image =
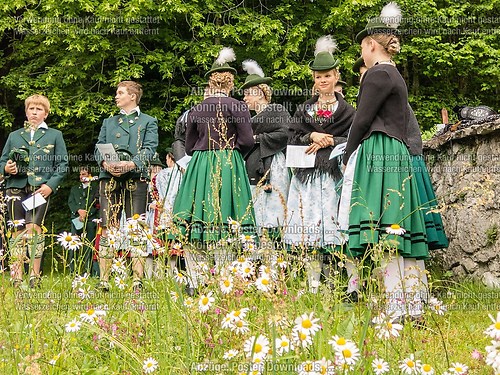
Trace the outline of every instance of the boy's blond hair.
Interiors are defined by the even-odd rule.
[[[142,86],[138,83],[134,81],[123,81],[119,83],[117,87],[125,87],[127,90],[129,94],[135,94],[136,96],[136,104],[139,104],[141,98],[143,93]]]
[[[46,113],[50,113],[50,103],[48,98],[43,95],[38,94],[34,94],[25,99],[25,111],[27,110],[30,105],[40,105],[45,109]]]

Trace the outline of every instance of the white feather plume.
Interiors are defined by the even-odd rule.
[[[314,55],[316,56],[319,52],[328,52],[333,53],[337,48],[337,43],[335,39],[333,39],[331,35],[327,35],[319,38],[316,43]]]
[[[254,74],[259,76],[263,78],[265,77],[265,75],[262,69],[257,62],[251,59],[246,59],[248,60],[243,61],[242,66],[244,71],[246,71],[249,75]]]
[[[394,2],[390,2],[383,8],[380,15],[380,19],[388,26],[392,28],[396,28],[400,25],[402,18],[402,13],[400,7]]]
[[[215,61],[216,64],[220,66],[224,65],[226,63],[236,60],[236,57],[233,49],[228,47],[224,47],[220,52],[216,60]]]

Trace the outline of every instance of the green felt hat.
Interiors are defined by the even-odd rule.
[[[150,166],[162,166],[160,167],[164,168],[166,167],[164,163],[163,164],[159,158],[159,155],[155,153],[155,154],[151,160],[150,159],[150,163],[149,161]]]
[[[229,72],[236,76],[237,72],[236,70],[228,64],[236,59],[234,52],[232,48],[224,47],[220,52],[217,58],[214,62],[211,69],[205,74],[205,78],[209,76],[215,72]]]
[[[314,71],[324,71],[336,68],[339,65],[340,61],[333,56],[333,52],[337,49],[337,43],[330,35],[319,37],[316,43],[315,54],[315,59],[309,63],[309,68]]]
[[[364,61],[365,60],[361,57],[356,60],[357,61],[353,64],[352,71],[355,73],[360,73],[360,71],[361,67],[365,65]]]
[[[243,68],[248,74],[243,85],[239,88],[241,90],[261,84],[267,84],[271,82],[273,78],[266,77],[263,71],[256,61],[249,59],[242,63]]]
[[[309,63],[309,68],[314,71],[324,71],[336,68],[340,62],[338,59],[335,59],[332,53],[326,51],[322,52],[318,52],[314,60]]]
[[[359,44],[366,36],[376,34],[392,34],[397,35],[399,34],[398,27],[401,21],[401,11],[399,7],[396,3],[392,2],[384,7],[381,12],[380,16],[376,17],[370,19],[364,29],[356,35],[356,40]]]

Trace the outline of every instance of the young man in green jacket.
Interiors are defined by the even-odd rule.
[[[117,249],[113,238],[118,231],[122,210],[128,219],[141,215],[145,215],[147,199],[149,178],[148,171],[149,163],[155,154],[158,143],[158,128],[156,119],[142,112],[139,107],[142,91],[141,85],[132,81],[123,81],[118,84],[115,98],[117,107],[120,108],[120,114],[106,119],[103,122],[97,143],[95,153],[96,160],[101,169],[99,177],[100,205],[102,234],[99,246],[99,253],[101,288],[107,291],[111,264]],[[132,259],[135,286],[141,288],[145,259],[147,255],[146,244],[129,238],[130,242],[128,254]],[[112,144],[116,151],[120,151],[120,155],[127,155],[119,160],[107,160],[98,149],[99,144]],[[113,236],[110,242],[110,231]]]

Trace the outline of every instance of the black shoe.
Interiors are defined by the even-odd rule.
[[[188,286],[186,286],[186,290],[185,288],[186,293],[189,297],[193,297],[195,295],[196,291],[196,289],[192,287]]]
[[[134,281],[133,285],[133,289],[135,293],[140,293],[142,291],[143,287],[143,285],[142,280],[136,280],[138,281]]]
[[[359,297],[359,293],[356,291],[352,291],[354,292],[347,293],[346,300],[347,303],[355,303],[359,302],[360,298]]]
[[[32,289],[41,287],[41,280],[39,276],[31,276],[29,280],[29,288],[31,288]]]

